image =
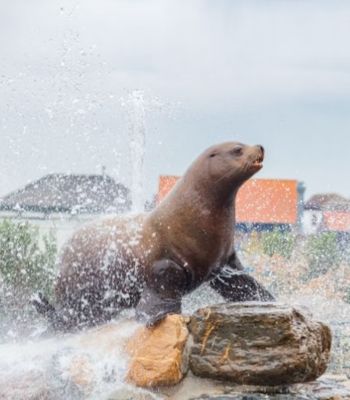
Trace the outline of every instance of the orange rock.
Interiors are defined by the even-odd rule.
[[[127,380],[135,385],[143,387],[153,387],[173,385],[179,382],[182,378],[187,367],[187,357],[184,350],[187,339],[189,335],[185,318],[180,315],[168,315],[164,320],[154,327],[151,328],[141,327],[131,339],[127,343],[126,349],[131,357],[127,375]]]

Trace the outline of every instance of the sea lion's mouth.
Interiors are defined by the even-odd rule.
[[[252,166],[251,164],[252,169],[257,170],[261,169],[263,166],[263,162],[264,158],[262,154],[260,156],[253,161]]]

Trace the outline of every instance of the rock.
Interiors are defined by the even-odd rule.
[[[297,384],[277,386],[267,386],[239,385],[225,381],[216,381],[192,376],[190,371],[178,386],[174,386],[172,392],[168,391],[162,399],[181,400],[350,400],[350,396],[349,379],[335,375],[324,375],[315,381],[301,384]]]
[[[269,399],[274,400],[350,400],[350,391],[344,384],[344,382],[338,382],[337,378],[333,376],[326,376],[317,380],[317,381],[281,387],[275,387],[276,389],[272,391],[268,387],[240,386],[235,387],[230,390],[224,389],[221,394],[203,394],[200,396],[190,396],[180,400],[265,400]],[[178,400],[177,397],[171,400]]]
[[[169,315],[156,326],[151,328],[141,327],[129,341],[127,345],[127,351],[131,356],[131,361],[128,368],[127,381],[141,387],[157,387],[177,384],[182,378],[187,368],[188,357],[186,353],[185,346],[188,336],[188,331],[185,318],[179,315]]]
[[[255,303],[232,303],[218,305],[198,310],[191,318],[189,327],[193,337],[193,344],[190,357],[190,367],[194,374],[203,377],[227,380],[240,384],[267,385],[279,385],[306,382],[315,379],[325,372],[330,357],[331,339],[331,333],[328,326],[320,322],[315,321],[303,311],[289,306],[275,303]]]

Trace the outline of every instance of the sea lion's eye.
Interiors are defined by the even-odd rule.
[[[215,157],[217,153],[211,153],[213,154],[210,154],[209,158],[210,156],[210,158]]]
[[[242,155],[243,151],[243,148],[241,146],[237,146],[233,148],[230,152],[230,154],[237,156]]]

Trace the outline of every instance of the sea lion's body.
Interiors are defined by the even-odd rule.
[[[241,272],[242,267],[234,252],[235,196],[241,184],[257,170],[257,159],[261,163],[263,155],[262,148],[258,146],[250,147],[235,143],[226,143],[209,149],[196,160],[167,197],[149,214],[111,217],[86,225],[75,233],[65,246],[60,258],[60,272],[55,289],[56,304],[54,308],[46,302],[36,304],[39,311],[47,313],[55,327],[62,329],[69,329],[82,325],[91,325],[108,320],[123,308],[137,306],[137,316],[150,325],[171,312],[181,312],[181,297],[210,279],[212,286],[228,299],[235,300],[255,299],[270,300],[274,298],[252,278]],[[231,152],[238,147],[245,150],[240,157]],[[232,179],[231,168],[235,173]]]

